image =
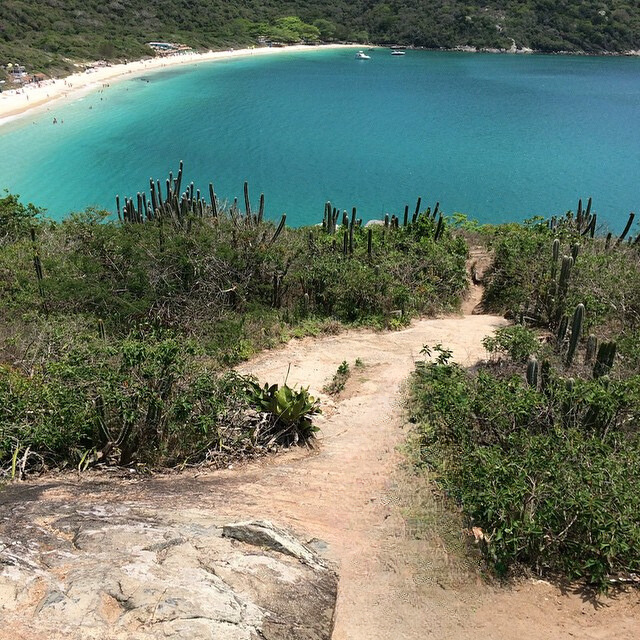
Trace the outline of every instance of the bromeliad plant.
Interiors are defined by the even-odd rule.
[[[319,429],[312,423],[312,416],[321,413],[319,402],[309,394],[308,387],[303,387],[298,390],[293,389],[285,383],[280,388],[278,384],[269,385],[267,382],[262,388],[257,382],[251,382],[249,393],[251,404],[266,413],[271,414],[272,418],[269,428],[270,436],[270,443],[295,444],[300,442],[307,443]]]

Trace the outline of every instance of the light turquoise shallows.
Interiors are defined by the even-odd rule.
[[[594,196],[594,208],[615,231],[622,227],[629,212],[640,205],[640,59],[407,52],[405,56],[392,57],[387,49],[370,50],[371,60],[358,61],[351,50],[322,51],[204,64],[127,80],[81,100],[0,128],[0,185],[47,209],[55,219],[92,204],[114,211],[114,194],[131,195],[148,187],[149,176],[162,179],[184,159],[186,178],[205,190],[210,179],[222,198],[242,197],[242,181],[248,180],[255,204],[261,191],[265,192],[267,215],[275,219],[284,211],[294,226],[320,222],[326,199],[345,210],[355,206],[364,219],[400,212],[422,195],[425,206],[439,200],[445,213],[463,212],[482,221],[498,222],[574,210],[579,197]]]

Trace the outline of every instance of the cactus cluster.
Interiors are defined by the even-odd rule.
[[[385,214],[383,222],[383,244],[385,240],[387,230],[392,231],[397,230],[401,227],[409,229],[423,216],[427,219],[437,220],[433,236],[434,240],[437,241],[442,238],[445,228],[445,220],[439,209],[440,205],[438,201],[433,210],[429,207],[422,214],[420,210],[422,199],[418,197],[413,215],[409,217],[409,205],[405,205],[401,223],[401,217],[394,214]],[[342,211],[341,227],[343,232],[342,252],[344,256],[353,254],[355,246],[354,230],[362,226],[362,219],[356,219],[356,209],[353,208],[350,218],[346,210]],[[330,235],[337,234],[340,210],[333,206],[329,201],[325,203],[322,224],[322,231]],[[372,257],[372,232],[370,228],[367,233],[367,254]]]
[[[322,227],[325,232],[331,235],[335,234],[337,229],[337,225],[338,219],[340,212],[336,207],[332,207],[331,202],[327,201],[325,204],[325,208]]]
[[[208,201],[192,181],[184,190],[182,190],[184,163],[180,161],[179,169],[175,178],[172,171],[165,182],[164,191],[160,180],[149,179],[149,198],[146,192],[138,192],[134,198],[125,197],[121,207],[120,195],[116,195],[116,211],[119,220],[124,223],[169,222],[175,226],[189,227],[193,219],[206,217],[217,219],[223,210],[215,193],[213,183],[209,183]],[[234,221],[256,226],[262,223],[264,215],[264,194],[260,195],[258,211],[255,215],[251,207],[248,182],[244,181],[245,216],[241,216],[238,208],[237,197],[227,212]]]
[[[567,212],[566,216],[563,220],[563,223],[573,229],[578,235],[594,237],[597,224],[597,214],[591,212],[593,198],[589,197],[586,209],[583,209],[582,199],[579,199],[576,213],[574,217],[573,211]],[[561,223],[555,215],[549,219],[547,224],[552,231],[556,231]]]
[[[550,321],[555,324],[561,323],[564,304],[568,290],[571,272],[579,253],[579,246],[576,242],[571,248],[571,255],[563,255],[560,262],[560,240],[556,238],[553,242],[552,249],[552,255],[550,275],[550,282],[546,301],[547,315]],[[558,275],[558,267],[560,268]]]
[[[569,211],[564,218],[559,219],[555,216],[551,217],[547,222],[548,227],[554,232],[558,230],[561,226],[576,235],[594,238],[597,225],[597,214],[591,212],[592,204],[592,198],[588,198],[586,209],[583,209],[582,199],[579,199],[576,213]],[[614,247],[616,247],[623,243],[627,237],[635,219],[635,213],[631,212],[623,230],[616,240]],[[612,247],[613,233],[609,232],[606,237],[605,244],[605,249],[608,250]],[[628,237],[628,243],[634,245],[640,245],[640,232],[635,237],[631,236]]]
[[[593,377],[597,378],[608,375],[614,363],[617,348],[616,341],[605,342],[598,344],[597,338],[593,335],[589,335],[586,341],[586,346],[584,358],[584,365],[590,367],[593,363],[592,373]],[[572,318],[565,361],[567,368],[572,366],[583,331],[585,316],[585,308],[584,304],[578,304]],[[539,380],[543,389],[548,378],[550,366],[548,361],[543,361],[542,366],[535,357],[531,356],[527,362],[526,379],[530,386],[537,388]],[[569,327],[569,318],[564,314],[560,321],[556,337],[556,351],[561,352],[564,348]]]

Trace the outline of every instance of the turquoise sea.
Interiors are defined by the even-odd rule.
[[[463,212],[479,220],[497,222],[575,210],[578,198],[592,196],[598,216],[616,231],[640,202],[640,59],[622,58],[499,55],[408,51],[404,57],[393,57],[386,48],[369,51],[371,61],[355,61],[353,50],[328,50],[200,64],[118,82],[105,90],[0,128],[0,185],[47,209],[54,219],[93,204],[114,211],[114,195],[132,195],[148,187],[149,177],[164,179],[184,159],[186,179],[206,190],[210,180],[221,198],[242,197],[243,180],[248,180],[254,203],[264,191],[268,217],[277,218],[284,211],[292,225],[320,222],[326,199],[345,210],[355,206],[365,220],[400,211],[421,196],[425,205],[439,200],[445,213]]]

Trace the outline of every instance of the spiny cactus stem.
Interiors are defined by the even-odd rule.
[[[245,180],[243,190],[244,190],[245,210],[247,221],[250,221],[251,217],[251,210],[249,194],[248,187],[248,182]]]
[[[568,351],[566,361],[567,366],[571,366],[581,334],[584,320],[585,308],[583,304],[579,304],[576,308],[573,317],[571,333]]]
[[[627,223],[622,233],[618,239],[616,245],[617,246],[619,246],[623,241],[630,229],[633,223],[635,217],[635,213],[631,212],[628,219]]]

